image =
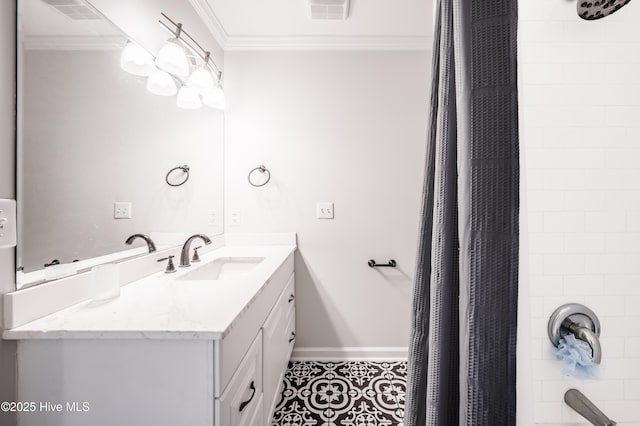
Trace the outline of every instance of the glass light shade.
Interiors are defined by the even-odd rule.
[[[206,92],[203,96],[203,103],[208,106],[217,109],[224,110],[226,107],[226,102],[225,98],[224,93],[221,87],[217,86],[212,89]]]
[[[177,92],[177,88],[175,80],[167,72],[160,70],[156,70],[148,77],[146,85],[147,90],[152,93],[156,95],[163,96],[174,96]]]
[[[122,69],[131,74],[139,76],[148,76],[156,70],[153,56],[144,49],[135,43],[129,41],[121,53],[120,65]]]
[[[177,106],[184,109],[197,109],[201,107],[202,103],[198,94],[196,91],[186,86],[182,86],[178,92],[176,103]]]
[[[210,71],[204,66],[203,66],[192,72],[187,81],[187,86],[200,94],[204,94],[210,90],[214,89],[216,85],[214,78]]]
[[[181,77],[185,77],[189,75],[189,62],[183,47],[181,46],[175,41],[170,40],[161,48],[156,57],[155,63],[158,67],[167,72]]]

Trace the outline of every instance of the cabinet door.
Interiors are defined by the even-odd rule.
[[[259,401],[254,414],[247,424],[247,426],[266,426],[267,424],[265,420],[265,415],[263,407],[263,398],[261,397]]]
[[[285,352],[283,359],[284,364],[282,368],[286,370],[287,365],[292,353],[295,342],[296,337],[295,328],[295,311],[289,316],[287,316],[287,325],[285,329],[285,335],[287,342]]]
[[[288,361],[290,342],[289,343],[290,334],[287,330],[287,325],[289,320],[290,308],[294,303],[291,297],[293,293],[294,281],[292,276],[266,321],[263,327],[263,379],[265,418],[270,421],[274,412],[275,406],[279,400],[279,393]]]
[[[262,333],[258,331],[258,336],[254,341],[245,357],[220,398],[216,400],[215,414],[217,426],[252,426],[252,418],[257,415],[264,419],[262,400]]]
[[[264,326],[263,331],[264,340],[263,347],[263,383],[266,418],[270,421],[274,409],[277,402],[277,395],[282,377],[282,365],[286,348],[284,335],[286,324],[286,312],[281,309],[274,309]]]

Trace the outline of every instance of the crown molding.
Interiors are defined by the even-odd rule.
[[[121,50],[126,44],[128,38],[121,36],[41,36],[25,35],[23,38],[23,48],[26,50]]]
[[[342,51],[365,50],[432,50],[433,37],[407,36],[287,36],[281,37],[262,36],[258,37],[229,37],[224,51],[263,50],[333,50]]]
[[[432,50],[433,37],[429,36],[230,36],[227,32],[207,0],[189,0],[197,13],[203,20],[205,24],[221,47],[225,51],[260,50]]]
[[[188,0],[196,12],[201,18],[215,39],[224,51],[228,38],[228,34],[207,0]]]

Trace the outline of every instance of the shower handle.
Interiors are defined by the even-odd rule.
[[[562,326],[568,330],[579,340],[583,341],[588,344],[592,352],[592,359],[595,364],[600,364],[602,359],[602,348],[599,339],[591,329],[587,327],[581,326],[567,318],[563,321]]]
[[[592,353],[592,359],[595,364],[599,364],[602,359],[602,349],[599,339],[601,328],[599,320],[595,313],[590,309],[583,305],[575,303],[570,303],[558,307],[551,315],[548,324],[548,336],[554,346],[558,347],[562,338],[568,334],[573,334],[577,339],[585,342],[590,346]]]

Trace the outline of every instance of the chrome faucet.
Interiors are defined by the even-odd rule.
[[[615,426],[617,423],[609,418],[591,401],[582,393],[578,390],[574,389],[569,389],[564,396],[564,402],[575,411],[594,425],[599,426]]]
[[[198,238],[202,239],[206,245],[212,244],[209,237],[203,234],[194,234],[186,240],[182,248],[180,260],[180,267],[187,267],[191,266],[189,256],[191,243]]]
[[[149,236],[142,234],[134,234],[127,238],[128,239],[124,242],[128,245],[131,245],[134,241],[135,239],[139,238],[143,239],[146,243],[148,248],[148,252],[151,253],[156,251],[156,247],[155,244]]]

